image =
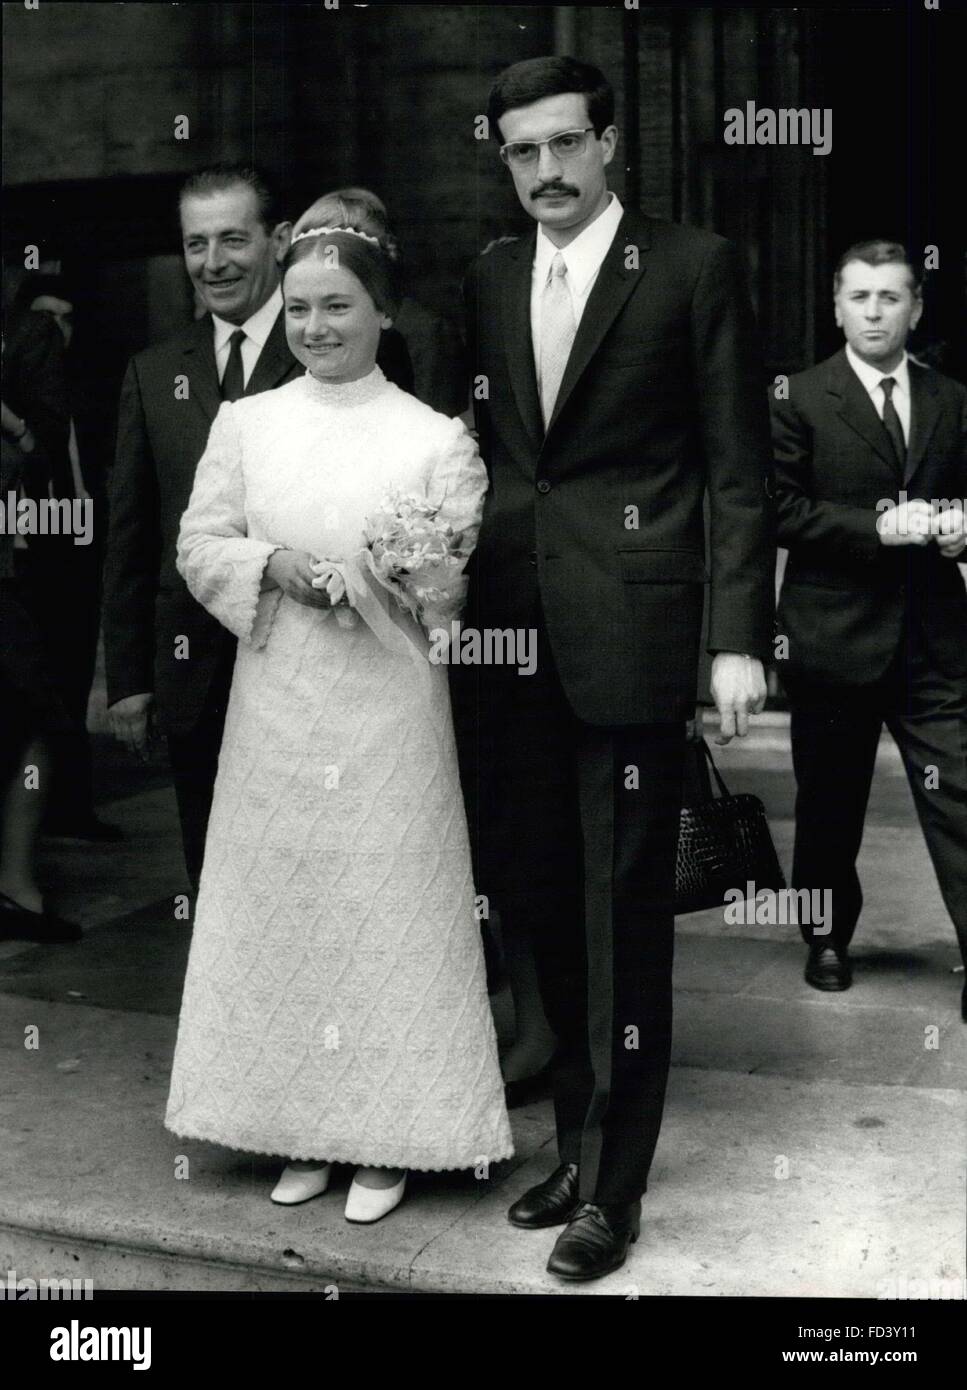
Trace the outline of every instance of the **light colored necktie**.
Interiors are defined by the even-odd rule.
[[[567,269],[562,253],[556,252],[542,295],[540,333],[540,393],[545,430],[550,420],[576,332],[576,326],[570,292],[566,281]]]

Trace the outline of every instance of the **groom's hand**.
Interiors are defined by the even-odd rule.
[[[720,733],[715,742],[719,745],[725,745],[736,735],[743,737],[748,734],[748,715],[760,712],[765,704],[767,688],[762,662],[747,655],[720,651],[713,658],[711,678],[711,691],[720,716]]]
[[[270,586],[281,588],[286,595],[304,606],[326,608],[331,606],[330,597],[326,590],[312,587],[316,576],[312,568],[314,558],[306,552],[280,549],[271,553],[265,568],[265,578]]]

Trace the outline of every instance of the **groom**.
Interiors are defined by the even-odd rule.
[[[560,1166],[549,1179],[524,1194],[510,1209],[510,1222],[526,1229],[563,1226],[547,1268],[564,1279],[591,1280],[621,1266],[639,1229],[640,1204],[660,1126],[670,1056],[674,873],[687,720],[694,712],[706,566],[702,499],[708,494],[711,521],[709,650],[715,653],[711,681],[725,739],[745,732],[766,697],[763,670],[773,635],[774,536],[768,424],[751,315],[735,247],[717,236],[626,211],[605,183],[617,141],[612,90],[598,69],[570,58],[548,57],[517,63],[499,75],[489,98],[489,128],[535,230],[478,258],[468,273],[466,293],[477,428],[491,483],[473,567],[467,625],[536,631],[538,663],[532,676],[498,664],[455,678],[458,712],[476,727],[463,746],[464,767],[477,766],[480,781],[468,798],[478,854],[478,887],[499,907],[505,931],[530,932],[547,1017],[560,1041],[554,1092]]]

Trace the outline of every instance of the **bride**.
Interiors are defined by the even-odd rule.
[[[400,649],[335,600],[363,542],[364,525],[394,491],[428,502],[466,541],[475,542],[486,485],[485,470],[465,426],[428,408],[387,381],[375,362],[381,329],[389,325],[398,297],[394,266],[379,239],[353,227],[314,227],[295,238],[282,267],[287,340],[307,374],[272,392],[221,405],[178,536],[178,566],[194,596],[240,639],[207,839],[165,1122],[177,1134],[289,1159],[271,1199],[291,1205],[326,1191],[333,1161],[357,1165],[345,1208],[347,1220],[375,1221],[400,1203],[409,1170],[465,1169],[508,1158],[513,1150],[488,1000],[444,666],[410,659],[420,634],[414,619],[397,615],[412,630]]]

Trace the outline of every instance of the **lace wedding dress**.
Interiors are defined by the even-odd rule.
[[[310,376],[219,409],[179,536],[179,566],[194,596],[240,639],[211,813],[165,1122],[172,1132],[251,1151],[411,1169],[460,1169],[509,1157],[513,1151],[486,985],[444,665],[424,668],[382,646],[366,623],[342,628],[332,611],[301,606],[277,589],[259,593],[265,562],[280,545],[336,561],[358,549],[364,521],[395,488],[441,503],[441,516],[475,539],[487,478],[463,423],[436,413],[387,381],[379,369],[346,385],[322,383]]]

